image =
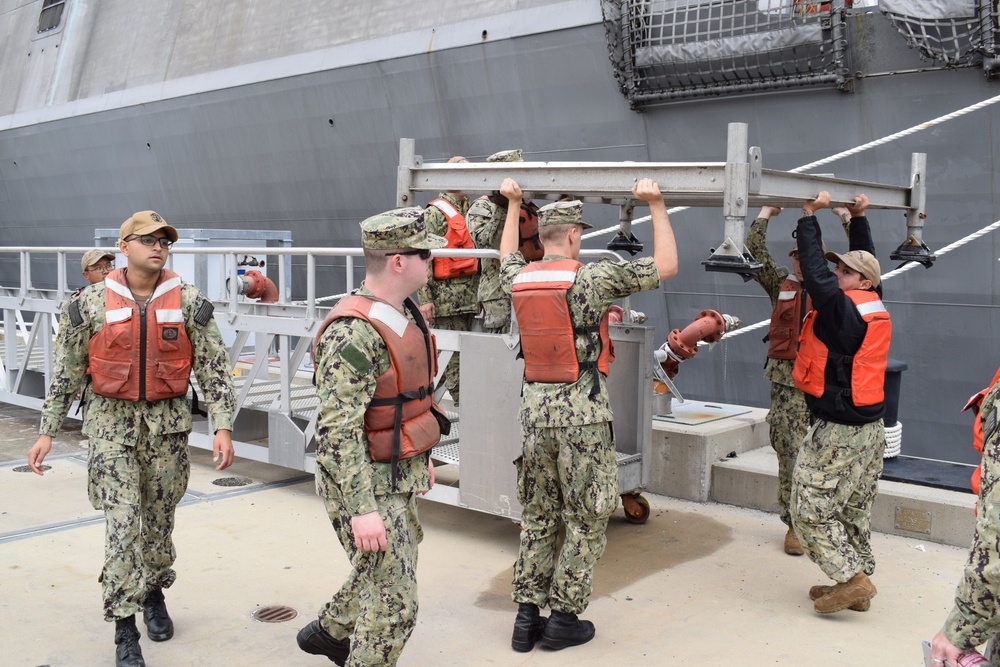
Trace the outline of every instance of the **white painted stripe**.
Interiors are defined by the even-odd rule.
[[[527,272],[523,271],[516,276],[514,280],[514,284],[527,283],[536,283],[565,282],[574,283],[577,274],[575,271],[553,270],[538,270]]]
[[[106,323],[115,323],[124,321],[130,318],[134,310],[130,308],[121,308],[119,309],[113,309],[106,312]]]
[[[178,323],[183,322],[183,313],[181,309],[160,309],[155,310],[157,323]]]
[[[402,338],[406,328],[411,323],[407,318],[393,307],[381,302],[373,302],[368,315],[370,319],[379,321],[389,326],[392,331]]]

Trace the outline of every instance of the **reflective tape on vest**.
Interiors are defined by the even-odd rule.
[[[181,280],[179,276],[174,278],[170,278],[160,283],[156,288],[150,298],[151,301],[175,288],[179,288],[181,285]]]
[[[402,338],[407,326],[410,321],[402,314],[390,305],[376,301],[373,302],[368,314],[369,319],[377,320],[383,323],[387,326],[398,336]]]
[[[104,280],[106,288],[119,295],[127,299],[132,299],[133,297],[130,289],[126,286],[108,277]]]
[[[856,305],[856,308],[859,314],[863,316],[879,312],[888,312],[880,300],[873,301]]]
[[[179,309],[164,309],[155,311],[156,317],[156,321],[159,323],[179,323],[183,322],[183,312]]]
[[[575,271],[545,270],[537,270],[529,272],[521,272],[514,279],[513,284],[530,283],[556,283],[561,282],[574,283],[577,275]]]
[[[448,201],[441,199],[437,199],[429,203],[440,210],[448,218],[460,215],[460,212],[456,209]]]
[[[128,319],[132,315],[133,311],[131,308],[120,308],[118,309],[107,310],[105,319],[107,323],[117,323]]]

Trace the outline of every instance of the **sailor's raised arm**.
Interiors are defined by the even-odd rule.
[[[653,237],[654,247],[653,256],[660,282],[676,275],[678,270],[678,257],[676,243],[671,224],[664,200],[658,184],[650,178],[642,178],[633,185],[632,192],[638,198],[644,201],[649,205],[653,229]]]

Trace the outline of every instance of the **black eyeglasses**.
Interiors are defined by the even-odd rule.
[[[151,247],[159,243],[160,247],[164,249],[169,249],[174,243],[167,238],[163,237],[157,237],[150,234],[144,235],[133,235],[124,239],[125,243],[134,240],[139,240],[142,245]]]
[[[431,250],[427,249],[412,249],[414,250],[409,250],[397,252],[386,253],[387,258],[394,255],[401,255],[418,256],[422,260],[428,260],[431,256]]]
[[[102,265],[93,265],[85,269],[89,272],[95,272],[108,273],[114,270],[114,264],[104,264]]]

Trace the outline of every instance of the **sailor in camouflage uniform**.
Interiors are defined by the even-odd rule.
[[[769,219],[781,212],[782,208],[763,206],[757,218],[752,223],[746,239],[746,248],[763,266],[753,277],[768,295],[772,305],[771,332],[766,340],[769,346],[764,375],[771,383],[770,407],[766,420],[769,425],[769,438],[778,460],[778,498],[780,519],[787,527],[783,550],[790,555],[801,556],[804,552],[791,526],[790,508],[792,473],[799,448],[810,424],[810,415],[803,392],[795,387],[792,372],[802,320],[808,310],[798,258],[798,248],[794,243],[789,255],[792,259],[792,271],[778,265],[767,249],[766,241]],[[848,234],[850,216],[846,209],[834,207],[833,211],[842,221]]]
[[[448,258],[434,258],[428,272],[428,282],[417,293],[422,312],[434,328],[452,331],[472,331],[478,311],[479,268],[473,274],[439,279],[435,278],[435,265],[448,262]],[[444,192],[424,209],[424,220],[429,233],[444,237],[448,230],[449,219],[444,210],[457,213],[456,222],[466,226],[465,218],[469,207],[468,195],[460,192]],[[455,404],[460,402],[459,365],[460,354],[455,352],[446,367],[441,382],[448,390]],[[449,163],[468,162],[465,158],[458,156],[449,159]]]
[[[982,459],[978,474],[978,500],[975,533],[963,576],[957,587],[954,606],[947,618],[943,628],[932,641],[932,658],[935,663],[958,664],[959,655],[989,641],[985,655],[991,665],[1000,665],[1000,570],[1000,458],[1000,403],[1000,370],[998,370],[988,388],[973,396],[965,408],[977,407],[974,430],[974,441],[981,445]]]
[[[114,254],[95,248],[85,253],[81,260],[82,275],[87,281],[88,285],[102,282],[107,274],[114,270],[114,262],[115,258]],[[79,288],[74,294],[74,298],[79,295],[83,288]]]
[[[435,476],[428,449],[440,439],[440,430],[428,394],[432,387],[406,393],[406,400],[425,401],[424,408],[410,409],[404,400],[398,432],[402,439],[398,460],[374,460],[374,439],[387,435],[393,441],[394,419],[379,427],[376,412],[388,405],[392,415],[394,398],[405,398],[392,382],[392,399],[379,399],[384,378],[405,376],[406,368],[399,368],[391,361],[390,350],[409,360],[404,366],[424,365],[423,385],[433,378],[433,343],[416,305],[408,296],[426,282],[431,249],[445,246],[445,239],[427,233],[420,208],[401,208],[374,216],[361,223],[367,276],[361,287],[334,307],[317,337],[314,352],[318,398],[316,488],[325,503],[329,518],[353,567],[347,580],[314,620],[300,631],[296,640],[303,651],[327,657],[338,665],[395,665],[416,623],[418,605],[416,576],[417,550],[423,535],[417,514],[416,495],[430,490]],[[398,349],[412,333],[419,337],[419,349],[412,355]],[[406,458],[408,442],[426,449]],[[340,311],[346,302],[362,305]],[[378,326],[392,326],[380,334]]]
[[[814,420],[804,439],[793,470],[791,510],[793,527],[807,554],[835,584],[814,586],[808,591],[818,613],[832,613],[847,609],[866,611],[877,592],[869,577],[876,569],[870,541],[870,521],[884,454],[884,379],[891,334],[891,321],[883,303],[879,263],[875,257],[869,222],[864,215],[869,199],[861,194],[847,207],[852,215],[848,253],[823,252],[822,237],[814,211],[828,207],[831,195],[823,190],[816,199],[805,203],[795,232],[805,287],[814,305],[802,328],[793,374],[797,387],[803,391]],[[827,262],[837,262],[832,272]]]
[[[66,302],[61,313],[52,382],[43,406],[39,438],[28,453],[29,467],[41,476],[43,461],[86,374],[93,377],[84,414],[83,433],[89,437],[88,488],[92,505],[106,513],[105,563],[101,573],[105,620],[116,622],[117,665],[144,665],[134,615],[142,607],[149,637],[158,642],[172,638],[173,625],[165,606],[162,590],[173,585],[175,552],[172,537],[176,507],[186,491],[190,468],[187,439],[193,423],[187,389],[191,368],[199,380],[214,431],[213,454],[219,471],[233,462],[231,431],[236,402],[228,354],[212,315],[213,305],[194,287],[163,267],[178,232],[153,211],[135,213],[121,225],[119,248],[129,267],[113,271],[104,282],[86,287],[77,299]],[[138,370],[147,360],[136,353],[130,368],[97,341],[106,340],[103,329],[114,332],[113,340],[120,350],[140,349],[153,360],[166,358],[164,350],[175,350],[188,358],[170,361],[178,364],[176,377],[161,376],[159,369],[166,361]],[[134,377],[138,400],[110,396],[108,376],[127,387]],[[148,320],[146,346],[128,335],[140,328],[133,318]],[[111,311],[105,304],[115,299],[126,307]],[[97,353],[110,357],[107,361],[90,358]],[[177,394],[167,398],[144,400],[165,394]],[[168,302],[174,304],[169,310],[159,307]],[[173,309],[179,292],[179,311]]]
[[[482,310],[484,331],[491,333],[506,333],[510,330],[511,310],[509,294],[505,294],[501,286],[500,271],[500,261],[492,258],[483,258],[481,262],[481,272],[478,289],[478,300]],[[501,235],[509,204],[504,196],[498,191],[491,195],[478,198],[472,204],[466,216],[470,233],[477,248],[484,249],[499,249]],[[518,149],[496,152],[487,158],[487,162],[523,162],[522,151]]]
[[[650,204],[654,241],[653,257],[624,262],[599,261],[585,266],[578,263],[582,231],[590,226],[582,221],[583,204],[578,201],[552,203],[539,210],[539,230],[547,253],[540,262],[527,263],[518,249],[518,207],[523,194],[515,181],[506,178],[500,190],[511,201],[501,241],[501,278],[505,295],[514,294],[526,367],[520,414],[523,455],[515,462],[518,478],[518,499],[523,506],[520,551],[515,567],[512,598],[519,605],[511,645],[517,651],[529,651],[537,641],[555,650],[588,642],[595,634],[593,623],[577,618],[587,606],[592,589],[593,568],[606,547],[605,529],[618,501],[618,478],[611,412],[603,362],[609,350],[605,343],[607,312],[614,301],[640,291],[656,289],[661,282],[677,273],[677,254],[673,233],[658,184],[644,178],[633,187],[634,195]],[[530,296],[520,297],[518,281],[538,281],[569,272],[572,284],[556,295],[554,303],[568,304],[569,322],[563,322],[570,350],[565,350],[576,381],[531,381],[533,361],[525,339],[539,329],[520,315],[530,310],[543,315],[548,308],[535,308]],[[551,618],[540,617],[539,608],[549,606]],[[560,532],[566,533],[558,551]]]

